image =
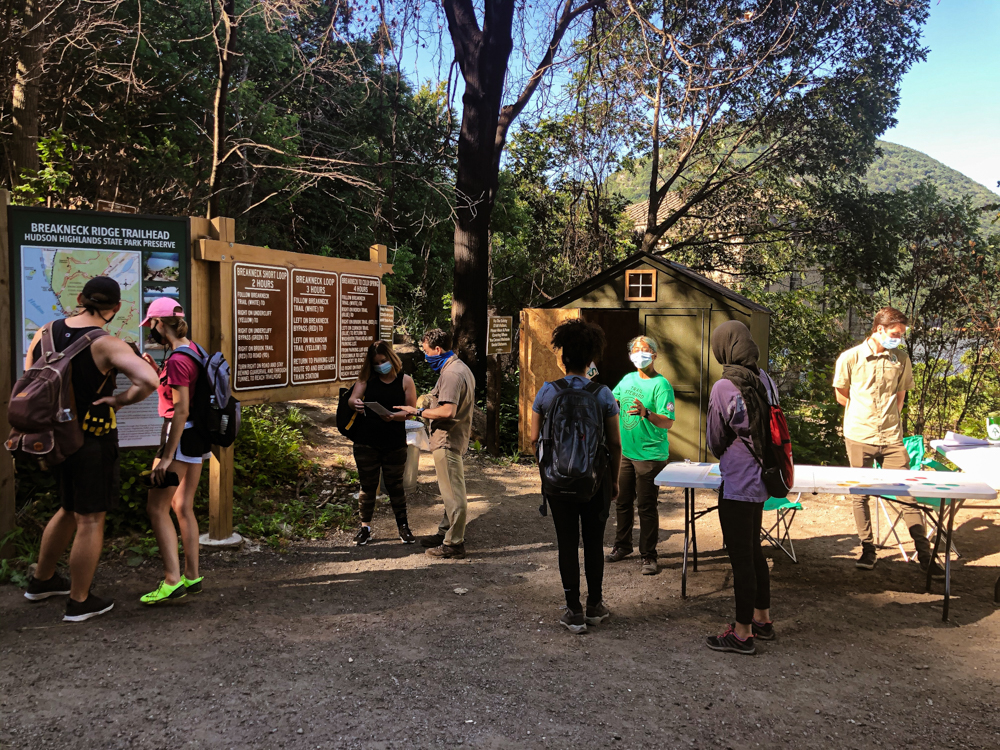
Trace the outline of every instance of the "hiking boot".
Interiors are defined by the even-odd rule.
[[[40,580],[31,575],[28,586],[24,594],[25,598],[31,601],[39,601],[54,596],[69,595],[70,591],[70,581],[56,573],[48,579],[44,580]]]
[[[363,546],[370,543],[372,536],[370,527],[366,526],[362,526],[353,538],[354,543],[358,546]]]
[[[405,544],[412,544],[416,541],[414,536],[406,523],[403,523],[398,526],[400,540]]]
[[[141,603],[149,605],[156,604],[170,600],[175,600],[186,596],[187,590],[182,577],[177,584],[173,585],[166,584],[165,579],[161,581],[155,590],[144,595],[140,599]]]
[[[772,641],[776,640],[776,634],[772,622],[762,623],[752,619],[752,632],[755,639],[762,641]]]
[[[920,560],[919,564],[922,571],[926,574],[929,566],[931,569],[931,580],[941,581],[945,580],[945,571],[936,561],[924,560]]]
[[[181,580],[189,594],[196,594],[202,592],[202,583],[204,576],[194,579],[189,579],[185,576],[182,575]]]
[[[653,557],[647,557],[642,559],[641,575],[656,575],[659,571],[657,558]]]
[[[78,602],[72,599],[68,601],[65,614],[62,620],[70,622],[81,622],[94,617],[107,613],[113,608],[114,604],[113,600],[109,599],[102,599],[91,593],[84,602]]]
[[[588,605],[586,609],[585,620],[588,625],[598,625],[610,617],[610,611],[602,601],[596,605]]]
[[[871,570],[877,565],[877,553],[874,545],[864,544],[862,553],[856,562],[856,567],[860,569]]]
[[[743,641],[735,634],[734,625],[731,624],[727,630],[721,635],[717,636],[711,636],[706,639],[706,644],[710,649],[723,652],[727,652],[750,655],[755,654],[754,636],[751,636]]]
[[[441,546],[444,541],[444,534],[436,534],[434,535],[422,537],[420,543],[422,547],[429,548],[433,548]]]
[[[605,558],[606,561],[612,563],[620,561],[632,554],[632,550],[626,550],[623,548],[615,546],[609,554]]]
[[[583,611],[576,613],[569,609],[567,609],[563,616],[558,621],[573,634],[581,634],[587,632],[587,622]]]
[[[428,556],[446,559],[465,559],[466,553],[464,543],[455,545],[442,544],[436,547],[430,548],[425,551]]]

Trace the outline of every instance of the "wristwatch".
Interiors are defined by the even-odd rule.
[[[425,408],[418,408],[416,412],[416,416],[421,417],[422,417],[423,413],[425,410]]]

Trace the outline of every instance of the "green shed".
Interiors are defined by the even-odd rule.
[[[522,451],[530,450],[530,409],[535,396],[542,383],[562,377],[561,365],[549,344],[553,328],[565,319],[582,318],[602,327],[609,343],[595,379],[613,388],[633,367],[628,357],[627,342],[636,335],[650,335],[660,346],[656,369],[672,383],[676,400],[676,420],[671,432],[670,446],[671,460],[714,461],[707,449],[705,435],[708,398],[712,386],[721,375],[721,367],[710,353],[711,332],[726,320],[740,320],[748,326],[761,352],[761,363],[768,361],[770,313],[769,309],[680,264],[641,251],[538,308],[522,310],[520,322],[520,443]]]

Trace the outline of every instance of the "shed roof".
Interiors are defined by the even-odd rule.
[[[700,274],[681,264],[643,251],[639,251],[626,259],[543,304],[541,308],[557,308],[565,305],[621,275],[626,271],[642,264],[648,264],[670,274],[682,276],[687,280],[698,286],[704,287],[708,292],[724,297],[752,311],[771,313],[768,308]]]

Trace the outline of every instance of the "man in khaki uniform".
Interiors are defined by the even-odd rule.
[[[838,403],[845,407],[843,427],[848,457],[851,467],[872,467],[875,460],[885,469],[909,469],[909,457],[903,443],[901,412],[907,390],[914,388],[911,362],[906,352],[897,348],[906,332],[907,318],[902,312],[890,307],[883,307],[874,317],[871,335],[861,344],[842,353],[838,358],[833,384]],[[869,496],[851,495],[858,534],[862,544],[862,554],[855,564],[858,568],[872,570],[878,561],[872,529]],[[932,564],[930,548],[920,512],[908,507],[902,514],[916,548],[919,562],[924,571]],[[940,568],[934,563],[936,577]]]
[[[400,410],[430,419],[431,436],[430,441],[438,481],[445,509],[438,533],[420,540],[430,556],[448,559],[460,559],[465,557],[464,538],[468,503],[467,499],[462,456],[469,444],[475,398],[475,379],[473,373],[451,350],[451,335],[439,329],[434,329],[423,333],[422,348],[427,362],[440,376],[430,395],[430,406],[422,409],[400,406]]]

